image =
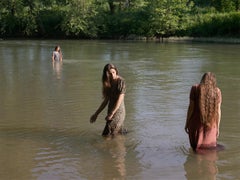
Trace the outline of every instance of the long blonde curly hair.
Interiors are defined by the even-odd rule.
[[[201,121],[204,126],[204,128],[205,130],[211,127],[218,119],[218,107],[219,95],[216,80],[216,78],[214,74],[210,72],[208,72],[204,74],[201,80],[200,85],[199,103],[200,111]]]

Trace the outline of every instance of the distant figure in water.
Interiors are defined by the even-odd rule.
[[[188,132],[190,144],[193,150],[196,152],[206,149],[210,150],[211,149],[217,149],[218,145],[217,144],[217,139],[219,135],[219,128],[221,116],[221,106],[222,98],[220,89],[217,87],[215,75],[210,72],[208,72],[203,75],[200,84],[193,85],[190,92],[190,103],[188,109],[186,122],[185,127],[186,134]]]
[[[60,46],[58,46],[60,45],[56,46],[52,54],[52,59],[53,63],[55,61],[62,61],[62,54]]]
[[[124,98],[126,90],[125,80],[120,76],[119,77],[118,69],[112,64],[106,64],[103,70],[102,79],[102,88],[103,100],[101,104],[94,114],[90,117],[90,122],[93,123],[95,122],[98,116],[107,105],[108,105],[108,109],[106,119],[105,117],[106,123],[105,127],[102,133],[103,136],[115,135],[120,133],[121,134],[126,132],[123,128],[123,124],[125,119],[125,111]]]

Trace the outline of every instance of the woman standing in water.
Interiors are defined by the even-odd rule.
[[[217,146],[217,139],[219,135],[219,128],[221,116],[221,106],[222,98],[220,89],[217,87],[215,75],[210,72],[208,72],[203,75],[200,84],[192,86],[190,94],[190,103],[188,109],[187,117],[186,121],[185,130],[188,133],[189,137],[190,144],[193,150],[196,151],[203,149],[215,149]]]
[[[98,116],[107,105],[108,105],[108,113],[105,119],[106,120],[106,124],[104,129],[102,133],[103,136],[115,135],[119,133],[123,133],[123,125],[125,118],[125,111],[124,98],[126,90],[125,82],[123,78],[118,74],[118,69],[112,64],[106,64],[103,70],[102,79],[102,88],[103,100],[101,104],[95,113],[91,116],[90,120],[91,124],[95,122]]]
[[[62,61],[62,54],[60,46],[58,46],[60,45],[56,46],[52,54],[52,59],[53,63],[55,61]]]

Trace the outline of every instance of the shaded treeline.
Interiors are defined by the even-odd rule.
[[[16,37],[35,38],[106,38],[117,39],[121,38],[154,37],[184,36],[203,37],[214,37],[218,36],[225,37],[240,37],[240,0],[155,0],[0,0],[0,38]]]

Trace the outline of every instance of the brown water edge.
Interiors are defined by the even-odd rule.
[[[163,42],[195,42],[212,43],[218,43],[235,44],[240,44],[240,38],[222,37],[171,37],[167,38],[164,38]]]
[[[161,43],[170,42],[198,42],[207,43],[234,44],[240,44],[240,38],[234,37],[190,37],[186,36],[182,37],[170,37],[166,38],[148,37],[143,37],[134,35],[130,35],[127,37],[121,38],[121,37],[118,39],[116,40],[126,41],[135,41],[158,42],[163,42]],[[80,39],[62,38],[61,37],[56,39],[54,38],[5,38],[7,39],[0,38],[0,41],[9,40],[93,40],[91,39]],[[117,39],[106,39],[109,40],[115,40]],[[103,39],[97,39],[100,40],[105,40]]]
[[[240,44],[240,38],[234,37],[187,37],[189,36],[179,37],[175,36],[171,37],[166,37],[168,38],[162,37],[143,37],[134,35],[130,35],[127,37],[119,38],[119,40],[123,40],[143,41],[150,42],[152,41],[164,43],[167,42],[194,42],[211,43],[216,43],[233,44]]]

